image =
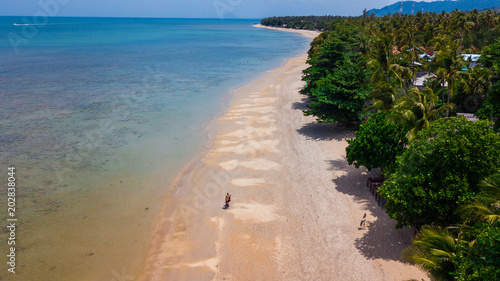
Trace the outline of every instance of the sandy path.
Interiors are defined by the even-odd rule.
[[[290,60],[286,65],[270,72],[256,81],[236,90],[229,109],[217,122],[216,137],[212,148],[179,177],[178,190],[166,203],[156,232],[142,280],[387,280],[428,279],[423,272],[398,261],[402,249],[408,245],[412,236],[409,230],[395,231],[394,224],[378,206],[366,186],[366,174],[347,165],[345,158],[346,138],[352,137],[352,133],[334,125],[316,123],[313,117],[304,117],[301,110],[305,108],[305,98],[297,93],[304,84],[300,79],[307,55]],[[233,194],[229,210],[222,210],[225,192]],[[369,221],[365,230],[358,228],[360,220],[365,212]]]

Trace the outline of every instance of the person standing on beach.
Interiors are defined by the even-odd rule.
[[[229,203],[231,199],[231,196],[228,192],[225,198],[225,207],[227,208],[229,207]]]

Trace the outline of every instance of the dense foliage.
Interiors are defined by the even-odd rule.
[[[403,152],[407,143],[407,139],[405,135],[406,129],[404,124],[394,124],[387,122],[387,116],[394,113],[391,111],[386,112],[382,112],[371,115],[360,127],[356,133],[356,137],[347,141],[349,145],[346,149],[346,154],[347,160],[350,165],[354,164],[356,168],[363,166],[369,169],[381,167],[382,168],[388,167],[394,164],[396,157]]]
[[[309,97],[309,109],[303,112],[307,115],[315,115],[319,122],[333,122],[345,124],[361,124],[346,150],[348,163],[357,167],[382,168],[387,179],[378,191],[386,201],[387,214],[397,221],[397,227],[414,226],[421,231],[406,254],[406,261],[420,265],[437,280],[499,280],[499,246],[500,196],[491,196],[483,190],[479,195],[478,182],[500,169],[500,135],[491,130],[491,123],[484,121],[475,123],[462,117],[452,117],[459,113],[473,113],[481,119],[496,120],[495,129],[500,128],[500,14],[491,10],[480,12],[474,10],[469,12],[455,11],[448,13],[418,13],[414,16],[397,14],[378,17],[366,15],[362,17],[289,17],[264,19],[261,24],[288,28],[326,30],[311,42],[308,62],[310,66],[304,72],[305,87],[301,92]],[[482,54],[479,64],[469,59],[467,54]]]
[[[373,17],[369,16],[361,17],[346,17],[330,16],[316,17],[312,16],[302,17],[276,17],[266,18],[261,21],[261,24],[268,26],[292,28],[301,29],[320,30],[322,29],[326,31],[335,30],[340,26],[347,23],[364,27],[368,33],[373,34],[379,31],[386,33],[393,33],[398,39],[400,46],[407,44],[426,48],[435,46],[433,40],[437,37],[450,36],[454,39],[459,39],[463,41],[464,49],[479,50],[494,43],[495,39],[499,37],[500,31],[497,27],[499,23],[499,17],[498,13],[492,10],[487,10],[483,12],[473,10],[469,12],[453,11],[449,13],[421,12],[417,12],[415,16],[394,14],[381,17]]]
[[[466,239],[475,243],[464,243],[458,247],[456,256],[454,259],[454,264],[456,265],[456,269],[453,274],[456,279],[461,280],[473,281],[488,280],[500,280],[500,227],[482,223],[484,224],[475,224],[470,233],[466,233]]]
[[[438,226],[424,226],[412,244],[412,246],[403,252],[403,260],[419,266],[427,271],[434,280],[500,280],[500,175],[498,173],[487,178],[480,185],[482,191],[469,201],[459,207],[457,212],[463,219],[462,223],[452,226],[443,228]]]
[[[264,18],[261,22],[262,25],[278,27],[284,27],[297,29],[320,30],[332,30],[332,23],[341,18],[342,17],[336,16],[287,16],[285,17],[274,17]]]
[[[479,110],[476,115],[482,118],[488,118],[492,116],[500,117],[500,38],[496,43],[488,47],[485,51],[481,59],[484,66],[492,70],[491,81],[492,85],[488,91],[488,97]],[[495,125],[495,129],[500,132],[500,118],[497,118]]]
[[[388,116],[389,121],[397,123],[405,124],[408,132],[407,136],[409,140],[413,140],[419,131],[429,126],[432,121],[442,118],[447,110],[453,107],[449,104],[447,104],[437,107],[438,101],[438,97],[431,88],[427,88],[423,91],[421,91],[417,88],[413,88],[407,91],[406,95],[399,98],[396,105],[394,107],[394,113]]]
[[[365,101],[369,96],[369,90],[362,84],[367,77],[367,72],[364,68],[364,62],[357,54],[351,53],[345,53],[335,70],[331,73],[315,82],[313,88],[311,89],[309,109],[304,111],[306,115],[313,115],[317,117],[319,122],[338,122],[348,124],[362,119],[362,111],[365,105]]]
[[[474,11],[468,12],[454,11],[450,13],[418,13],[414,16],[397,14],[379,17],[276,17],[263,19],[262,24],[274,26],[286,26],[291,28],[324,29],[329,31],[324,32],[312,42],[308,62],[311,66],[304,71],[304,80],[308,84],[302,92],[310,97],[311,105],[305,114],[317,116],[319,122],[333,122],[346,123],[357,122],[365,118],[362,109],[370,105],[377,110],[384,110],[392,108],[411,92],[417,76],[425,71],[430,72],[431,79],[426,83],[437,98],[432,106],[436,110],[446,102],[446,116],[453,114],[456,109],[465,112],[473,112],[479,108],[482,101],[487,100],[480,116],[485,119],[499,114],[495,97],[500,85],[495,84],[498,68],[486,66],[487,62],[495,66],[495,62],[484,60],[485,67],[479,66],[468,68],[469,61],[464,60],[463,53],[481,53],[485,48],[485,55],[489,53],[494,54],[498,48],[493,44],[500,34],[500,16],[495,12],[490,10],[483,12]],[[420,126],[416,121],[412,136],[429,120],[420,117]]]
[[[461,227],[462,231],[457,238],[467,242],[461,243],[457,250],[457,254],[453,259],[457,270],[452,274],[459,280],[500,280],[500,172],[485,179],[481,184],[481,192],[465,205],[461,206],[458,210],[464,221]],[[471,224],[470,228],[467,224]]]
[[[312,43],[308,62],[311,66],[305,70],[303,80],[307,81],[307,85],[301,92],[310,96],[309,110],[303,111],[307,115],[313,115],[317,117],[319,122],[338,122],[348,124],[362,119],[362,111],[365,106],[365,102],[369,96],[369,85],[364,83],[369,76],[369,71],[365,67],[366,63],[362,51],[357,43],[360,39],[360,33],[352,32],[356,27],[345,27],[319,37]]]
[[[478,223],[469,228],[466,224],[444,228],[436,226],[424,226],[412,244],[410,248],[404,251],[403,256],[403,260],[421,267],[429,273],[433,280],[465,280],[469,281],[496,280],[500,280],[500,227],[485,223]]]
[[[419,234],[413,242],[411,247],[407,249],[403,252],[403,260],[416,265],[427,271],[433,280],[453,280],[451,273],[456,270],[454,260],[453,260],[457,253],[457,248],[461,246],[455,234],[452,229],[437,227],[439,226],[434,226],[424,225],[421,229]]]
[[[471,198],[478,190],[478,185],[482,179],[500,169],[500,135],[496,134],[485,121],[471,122],[460,116],[451,118],[437,120],[421,131],[403,154],[397,158],[397,170],[389,176],[379,191],[387,201],[386,206],[388,215],[398,221],[397,227],[416,225],[420,223],[434,223],[438,225],[445,225],[457,223],[460,218],[454,213],[458,206]]]

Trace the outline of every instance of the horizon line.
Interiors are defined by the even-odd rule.
[[[75,16],[69,15],[67,16],[48,16],[46,17],[53,18],[132,18],[153,19],[217,19],[224,20],[226,19],[231,20],[235,20],[239,19],[244,20],[260,20],[266,17],[258,18],[253,18],[231,17],[222,17],[224,18],[216,17],[159,17],[137,16]],[[31,17],[33,16],[21,15],[0,15],[0,17]]]

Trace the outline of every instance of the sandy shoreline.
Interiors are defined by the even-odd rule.
[[[305,107],[305,98],[297,92],[305,85],[300,79],[308,55],[303,54],[253,82],[235,90],[229,109],[217,120],[214,144],[199,160],[192,162],[176,180],[177,192],[166,201],[154,235],[141,280],[386,280],[427,279],[426,275],[418,269],[398,262],[401,250],[409,244],[412,234],[409,230],[394,230],[395,223],[378,207],[366,186],[366,173],[347,165],[345,158],[346,138],[352,137],[352,132],[327,124],[318,124],[313,117],[303,116],[302,111]],[[312,31],[279,29],[285,31],[296,32],[313,39],[318,34]],[[365,212],[369,216],[366,230],[358,229],[360,219]],[[233,194],[229,210],[222,209],[226,192]]]
[[[259,24],[255,24],[254,27],[263,28],[268,29],[281,31],[288,32],[296,33],[304,36],[308,38],[314,39],[316,37],[321,33],[317,31],[307,30],[298,29],[282,28],[272,27],[266,26]]]

